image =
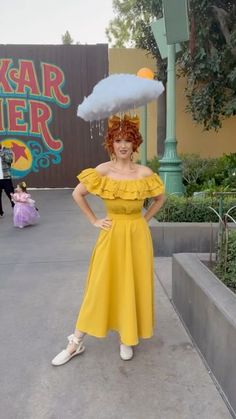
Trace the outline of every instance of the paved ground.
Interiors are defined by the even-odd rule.
[[[134,360],[125,363],[119,359],[117,336],[113,333],[106,339],[86,338],[86,352],[62,367],[57,368],[50,365],[51,358],[66,345],[65,337],[72,332],[82,296],[85,277],[90,253],[96,237],[97,231],[84,220],[71,198],[71,190],[62,191],[34,191],[33,196],[37,201],[41,216],[40,225],[19,230],[13,228],[8,202],[4,199],[6,215],[0,222],[0,372],[1,382],[0,393],[1,419],[191,419],[225,419],[232,418],[230,414],[173,308],[168,295],[171,291],[171,262],[169,258],[162,258],[156,261],[157,268],[156,289],[157,327],[154,338],[141,342],[136,350]],[[95,198],[91,198],[91,202],[97,213],[102,213],[102,207]]]

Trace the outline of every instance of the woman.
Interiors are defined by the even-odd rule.
[[[163,184],[160,178],[147,167],[133,163],[133,154],[142,142],[138,127],[138,120],[125,115],[124,120],[114,116],[109,122],[108,131],[105,141],[105,147],[111,155],[111,160],[101,164],[94,169],[86,169],[78,176],[80,183],[73,192],[73,197],[91,224],[101,230],[91,258],[84,297],[76,325],[74,333],[68,337],[69,343],[66,349],[59,353],[52,361],[52,365],[61,365],[67,362],[73,357],[84,351],[83,339],[86,334],[98,337],[105,337],[110,329],[118,332],[120,336],[120,356],[122,360],[130,360],[133,356],[133,346],[137,345],[140,338],[150,338],[153,334],[154,319],[153,300],[153,254],[151,237],[147,222],[154,216],[164,203]],[[84,197],[89,193],[95,194],[103,199],[107,210],[107,217],[98,220]],[[143,217],[142,212],[144,198],[153,197],[153,202]]]

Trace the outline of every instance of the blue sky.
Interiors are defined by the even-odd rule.
[[[105,28],[108,24],[109,20],[113,18],[112,4],[112,0],[5,0],[1,2],[0,23],[0,44],[60,44],[62,35],[68,29],[74,41],[91,44],[98,43],[107,43],[105,32]]]

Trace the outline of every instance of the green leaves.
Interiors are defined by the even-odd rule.
[[[121,48],[125,47],[126,46],[131,46],[133,45],[132,38],[132,32],[130,28],[130,24],[129,19],[125,21],[118,17],[117,17],[110,22],[108,28],[106,28],[106,33],[109,43],[111,43],[112,47]]]
[[[185,154],[181,155],[183,175],[183,181],[186,188],[186,195],[190,196],[197,191],[204,191],[210,194],[217,191],[236,190],[236,152],[216,158],[203,158],[195,154]]]
[[[69,45],[73,44],[74,41],[73,40],[71,37],[71,36],[68,30],[67,30],[63,36],[62,34],[62,43],[65,45]]]
[[[156,217],[158,221],[163,222],[218,222],[218,216],[208,207],[210,206],[214,208],[217,212],[219,209],[219,199],[215,198],[207,197],[192,197],[190,198],[174,196],[169,194],[163,208],[158,213]],[[227,198],[224,202],[224,206],[225,212],[235,204],[235,199],[231,198]],[[236,211],[232,212],[232,216],[236,215]]]
[[[180,68],[180,74],[186,76],[188,81],[186,92],[188,100],[187,111],[192,113],[194,121],[202,125],[204,130],[217,129],[221,128],[223,119],[235,114],[236,86],[236,13],[233,1],[224,2],[219,0],[190,0],[190,31],[191,35],[190,44],[191,48],[188,49],[186,45],[183,53],[179,60]]]
[[[179,55],[178,61],[179,67],[179,75],[187,78],[186,94],[188,101],[186,111],[191,113],[194,121],[202,126],[204,130],[219,130],[224,119],[236,114],[236,13],[235,0],[189,0],[190,41],[182,44],[182,51]],[[166,82],[166,60],[162,60],[150,27],[151,21],[162,17],[162,0],[113,0],[113,6],[117,17],[110,22],[106,32],[112,46],[119,47],[132,46],[145,49],[157,59],[158,78]]]
[[[236,292],[236,231],[232,229],[226,229],[223,231],[221,231],[220,236],[218,242],[217,256],[217,260],[216,265],[214,269],[214,273],[233,291]]]
[[[158,71],[158,79],[166,82],[166,60],[162,61],[158,48],[151,30],[150,24],[153,20],[162,17],[162,0],[113,0],[113,8],[116,16],[109,24],[106,30],[106,34],[109,42],[112,47],[132,47],[141,48],[146,50],[153,55],[157,61]]]

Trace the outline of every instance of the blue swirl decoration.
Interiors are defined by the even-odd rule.
[[[40,168],[44,169],[49,167],[51,162],[53,164],[57,164],[61,163],[61,154],[62,148],[58,151],[49,150],[45,151],[40,143],[35,141],[29,141],[27,144],[32,154],[32,164],[31,171],[35,172],[39,172]]]
[[[61,154],[63,147],[58,151],[54,151],[50,149],[44,149],[40,142],[31,140],[26,143],[27,147],[30,151],[32,159],[32,164],[28,168],[24,170],[20,170],[13,167],[11,169],[12,177],[16,179],[22,178],[26,176],[31,172],[38,172],[42,169],[46,169],[52,164],[57,164],[61,163]]]

